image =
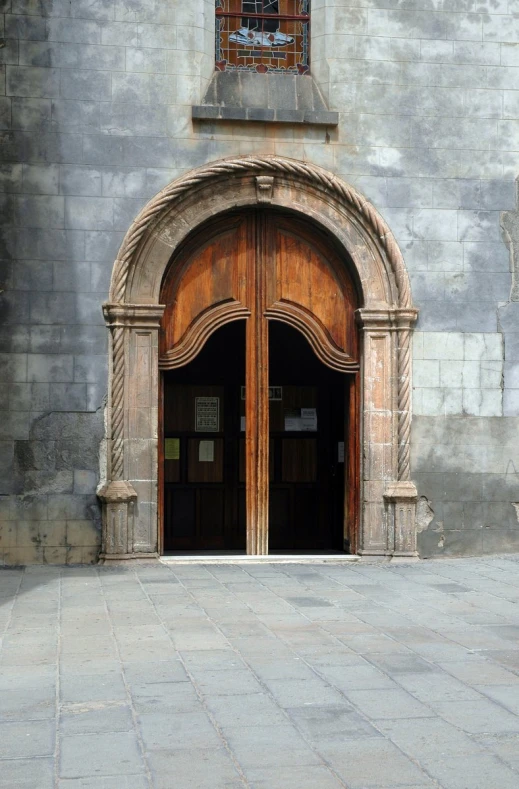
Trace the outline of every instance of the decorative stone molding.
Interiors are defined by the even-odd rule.
[[[133,558],[134,506],[137,499],[137,494],[131,484],[120,479],[104,485],[98,490],[98,495],[103,503],[103,516],[102,547],[100,557],[101,561]]]
[[[149,487],[157,482],[152,473],[136,474],[133,484],[127,479],[137,461],[139,444],[145,444],[157,431],[155,423],[158,404],[158,374],[151,371],[158,366],[158,332],[164,307],[160,305],[108,304],[103,305],[104,316],[111,334],[108,411],[108,475],[110,481],[99,488],[98,495],[103,503],[103,529],[101,559],[105,561],[136,557],[157,556],[156,528],[150,522],[147,530],[142,528],[142,513],[139,528],[135,528],[135,511],[138,498],[136,488],[147,482]],[[141,500],[140,505],[152,503]]]
[[[359,543],[359,554],[387,556],[415,556],[416,547],[414,512],[417,493],[410,479],[409,442],[411,422],[411,333],[418,312],[412,306],[410,286],[402,255],[388,226],[370,202],[336,176],[309,163],[272,156],[234,158],[213,163],[190,172],[165,188],[146,206],[131,225],[114,264],[109,303],[103,308],[111,334],[110,388],[108,409],[109,465],[107,488],[99,492],[104,501],[103,556],[144,557],[158,552],[157,480],[158,470],[158,331],[163,308],[158,302],[164,274],[175,252],[193,231],[210,218],[235,209],[264,204],[301,215],[334,238],[341,255],[355,273],[363,305],[357,316],[363,333],[361,369],[361,431],[362,441]],[[110,483],[127,484],[127,501],[113,494]],[[126,524],[122,542],[115,532],[118,523]],[[197,338],[200,349],[209,335]]]
[[[405,546],[416,544],[414,515],[409,521],[409,511],[403,521],[399,498],[395,498],[394,492],[401,492],[404,502],[412,489],[416,502],[416,488],[409,481],[409,451],[411,416],[411,374],[410,341],[412,328],[417,318],[417,309],[397,308],[385,310],[364,308],[358,311],[357,319],[364,333],[364,391],[363,414],[364,436],[363,456],[364,464],[364,507],[360,553],[364,555],[407,555]],[[381,496],[386,504],[385,512],[381,514],[379,504]],[[408,554],[414,556],[415,548]]]
[[[256,180],[257,198],[259,203],[270,203],[272,200],[274,184],[274,178],[271,176],[257,176]]]
[[[401,481],[388,486],[383,494],[388,505],[389,513],[389,523],[388,536],[392,557],[418,558],[416,535],[416,514],[417,490],[413,482],[407,481]]]
[[[411,307],[410,284],[400,250],[388,225],[371,203],[353,188],[331,173],[310,163],[274,156],[254,157],[250,156],[222,160],[190,172],[170,184],[148,203],[134,221],[126,235],[114,265],[110,294],[111,301],[122,304],[126,299],[126,291],[130,269],[140,244],[153,230],[155,224],[165,212],[169,212],[188,194],[202,185],[212,185],[213,189],[222,178],[229,181],[240,176],[275,175],[283,176],[297,183],[310,185],[323,191],[357,215],[359,223],[365,227],[382,248],[393,275],[398,292],[399,307]]]

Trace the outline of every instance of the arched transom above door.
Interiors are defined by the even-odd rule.
[[[263,318],[284,321],[304,334],[320,361],[335,370],[346,371],[358,368],[358,348],[355,312],[361,304],[346,261],[341,259],[324,233],[292,215],[264,208],[232,213],[207,223],[192,234],[173,259],[166,274],[161,293],[161,303],[165,304],[160,345],[160,365],[162,369],[174,369],[192,360],[210,334],[225,323],[250,316],[260,299]]]
[[[108,414],[108,474],[99,492],[104,502],[103,555],[105,559],[158,554],[157,501],[157,478],[159,330],[164,309],[171,311],[161,353],[164,365],[181,364],[196,353],[221,320],[276,318],[290,322],[304,334],[324,362],[338,370],[360,362],[362,373],[361,433],[362,437],[362,485],[359,496],[359,553],[386,555],[415,555],[414,501],[417,493],[410,479],[409,446],[411,414],[411,332],[416,316],[404,262],[390,229],[370,203],[336,176],[308,163],[271,156],[222,160],[195,170],[166,187],[143,210],[130,227],[114,265],[109,302],[103,309],[112,336]],[[251,277],[241,278],[238,264],[229,273],[223,262],[226,244],[238,243],[246,228],[236,224],[237,211],[253,208],[276,225],[277,262],[275,273],[264,271],[265,281],[251,293]],[[171,263],[209,221],[219,221],[236,223],[207,244],[201,240],[183,260],[187,278],[182,286],[193,290],[192,306],[184,313],[175,314],[175,292],[182,275]],[[299,244],[299,257],[307,259],[301,281],[283,263],[284,250],[293,252]],[[215,265],[221,273],[196,300],[197,271],[206,273]],[[348,326],[354,315],[362,334],[361,351],[348,342]],[[283,227],[283,211],[302,222],[308,234]],[[344,311],[338,322],[329,316],[334,299],[343,301]],[[337,259],[322,255],[319,239],[327,236]],[[322,280],[326,299],[321,304],[313,283]],[[354,281],[356,302],[348,289]],[[163,283],[167,305],[160,301]]]

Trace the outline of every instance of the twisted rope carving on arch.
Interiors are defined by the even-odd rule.
[[[150,225],[159,219],[162,213],[183,197],[192,189],[202,184],[226,176],[271,174],[291,177],[330,192],[340,201],[348,205],[357,215],[363,225],[369,229],[383,249],[394,275],[400,308],[411,306],[411,297],[409,283],[402,256],[397,244],[388,226],[372,205],[352,187],[321,168],[309,163],[273,156],[248,156],[223,160],[213,163],[187,174],[169,185],[147,204],[132,224],[123,242],[115,264],[110,296],[112,302],[121,303],[125,301],[127,283],[133,258]]]
[[[410,442],[411,420],[411,331],[407,329],[400,329],[398,336],[398,374],[399,378],[398,387],[398,481],[406,481],[410,479]]]

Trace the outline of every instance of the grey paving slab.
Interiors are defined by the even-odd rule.
[[[339,744],[320,746],[320,753],[325,756],[328,764],[338,773],[349,789],[366,789],[366,787],[379,787],[410,786],[414,787],[431,786],[431,781],[418,766],[405,756],[391,743],[381,738],[368,738],[360,740],[346,740]]]
[[[61,739],[61,747],[59,773],[61,778],[79,778],[83,777],[131,775],[144,771],[143,761],[135,731],[129,732],[106,732],[90,734],[72,735],[63,735]]]
[[[281,766],[275,769],[269,768],[255,768],[248,769],[246,775],[252,789],[316,789],[337,789],[344,787],[343,783],[327,766],[312,766],[306,765],[302,767],[295,766],[285,767]]]
[[[153,751],[149,757],[152,781],[150,785],[157,789],[171,789],[176,786],[181,787],[192,787],[198,789],[244,789],[247,785],[240,772],[238,765],[234,763],[228,751],[223,746],[218,748],[211,748],[207,747],[199,749],[163,750]]]
[[[295,726],[284,724],[273,728],[269,725],[261,725],[245,727],[229,727],[225,729],[225,736],[231,750],[246,773],[248,769],[263,767],[268,764],[275,768],[282,767],[308,765],[322,765],[323,761],[317,753],[309,747]]]
[[[134,726],[131,709],[128,705],[106,702],[93,702],[88,704],[76,704],[63,706],[61,712],[59,723],[60,732],[64,735],[87,734],[94,734],[105,732],[131,731]]]
[[[139,713],[178,713],[197,712],[200,707],[200,701],[195,688],[190,682],[175,682],[143,682],[129,685],[129,690],[134,710]]]
[[[0,723],[0,759],[38,757],[50,756],[54,754],[55,734],[55,727],[53,722],[45,720],[46,721],[12,721]]]
[[[0,769],[3,785],[19,789],[54,789],[55,785],[54,774],[54,758],[41,758],[35,759],[17,758],[15,759],[5,759],[0,762]]]
[[[495,558],[404,565],[361,565],[163,566],[65,569],[8,571],[9,601],[0,610],[0,773],[8,789],[212,789],[337,789],[479,789],[519,787],[519,572],[519,560]]]
[[[139,727],[146,750],[165,750],[215,748],[221,746],[221,739],[212,724],[208,715],[202,709],[193,713],[146,713],[139,715]]]
[[[121,671],[90,674],[75,671],[62,676],[60,684],[60,694],[62,703],[66,704],[96,701],[107,701],[126,700],[126,691]]]

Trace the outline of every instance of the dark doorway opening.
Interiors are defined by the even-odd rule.
[[[309,551],[324,552],[348,551],[344,533],[345,417],[348,413],[347,400],[349,390],[348,377],[325,366],[315,355],[306,339],[300,332],[281,322],[271,320],[269,327],[270,443],[269,553],[289,550],[296,553]]]
[[[191,363],[163,374],[163,392],[164,458],[163,551],[245,551],[246,536],[240,513],[243,484],[239,481],[240,449],[240,393],[245,377],[245,321],[237,321],[226,325],[214,333]]]
[[[217,330],[190,364],[163,374],[163,547],[165,552],[229,551],[246,552],[245,471],[245,321],[236,321]],[[345,460],[344,444],[347,432],[349,376],[332,370],[319,361],[302,334],[284,323],[269,321],[269,410],[270,432],[269,463],[269,553],[290,552],[295,553],[348,551],[349,544],[344,532]]]

